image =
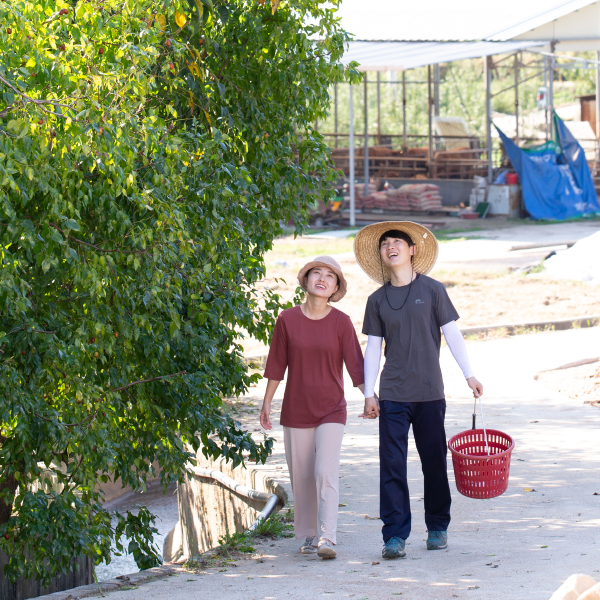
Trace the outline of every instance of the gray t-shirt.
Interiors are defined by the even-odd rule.
[[[385,338],[386,361],[381,375],[379,399],[403,402],[420,402],[444,399],[444,389],[439,360],[441,340],[440,327],[459,318],[443,284],[420,273],[413,282],[408,299],[401,310],[392,310],[401,307],[407,296],[409,285],[397,287],[387,283],[387,299],[385,287],[381,287],[368,298],[362,333]]]

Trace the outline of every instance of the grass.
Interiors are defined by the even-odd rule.
[[[474,239],[481,239],[481,236],[477,236],[465,235],[460,237],[456,237],[456,234],[464,234],[469,233],[473,231],[484,231],[484,227],[474,227],[467,229],[463,228],[459,229],[444,229],[433,231],[434,234],[438,242],[462,241]]]
[[[267,539],[274,540],[293,536],[293,510],[289,508],[286,512],[282,512],[272,515],[267,519],[263,521],[252,531],[229,533],[219,538],[218,547],[185,562],[183,566],[188,571],[196,572],[205,568],[219,568],[229,566],[238,566],[233,563],[246,555],[256,553],[255,543]]]
[[[340,239],[338,238],[328,240],[319,238],[311,239],[307,234],[293,241],[288,238],[281,238],[275,241],[273,249],[266,254],[264,261],[268,264],[276,260],[292,259],[344,253],[353,251],[355,235]],[[436,231],[434,233],[438,242],[442,243],[480,239],[481,236],[472,235],[456,236],[456,234],[482,230],[482,228],[476,229],[451,229]]]
[[[285,514],[278,513],[263,521],[251,532],[249,532],[252,538],[264,538],[279,539],[283,537],[290,537],[294,534],[290,533],[293,528],[292,524],[293,520],[293,509],[289,509]]]
[[[300,258],[343,253],[353,251],[354,236],[342,239],[333,239],[329,240],[317,238],[318,239],[310,239],[305,236],[291,243],[289,240],[279,240],[274,243],[274,248],[265,255],[265,262],[268,264],[275,260],[289,258]]]

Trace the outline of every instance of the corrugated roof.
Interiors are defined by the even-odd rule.
[[[349,42],[344,57],[344,63],[355,61],[360,64],[359,71],[407,70],[427,65],[513,52],[527,48],[541,46],[548,43],[544,41],[522,41],[496,42],[478,41],[466,42],[362,41]]]
[[[486,37],[487,40],[509,40],[526,33],[534,29],[572,13],[593,4],[595,4],[600,0],[571,0],[558,6],[543,11],[538,14],[528,18],[525,18],[511,25],[498,30],[496,33]]]
[[[338,13],[344,28],[357,39],[380,40],[435,40],[439,41],[460,40],[510,39],[518,34],[511,31],[525,32],[544,23],[594,3],[599,0],[504,0],[495,2],[483,0],[421,0],[414,2],[391,0],[343,0]]]

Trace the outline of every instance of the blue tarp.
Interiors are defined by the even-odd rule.
[[[600,212],[600,205],[583,149],[558,116],[554,115],[556,142],[549,142],[537,147],[526,149],[521,149],[501,131],[496,127],[506,151],[521,182],[524,206],[534,219],[544,219],[561,220]]]

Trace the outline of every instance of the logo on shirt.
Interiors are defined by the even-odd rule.
[[[422,304],[426,303],[424,301],[420,299],[416,299],[415,302],[417,304]]]

